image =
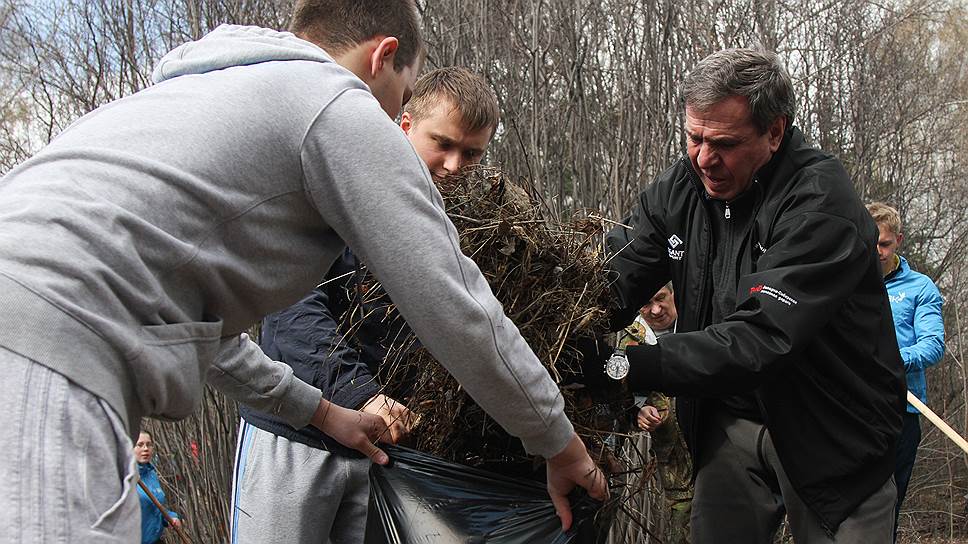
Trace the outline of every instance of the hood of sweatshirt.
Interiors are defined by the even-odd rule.
[[[254,26],[221,25],[197,41],[185,43],[165,55],[157,64],[152,75],[153,82],[157,83],[183,75],[200,74],[236,66],[257,64],[262,62],[301,60],[324,62],[335,62],[323,49],[288,32],[282,32]]]

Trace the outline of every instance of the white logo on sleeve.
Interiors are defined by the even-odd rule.
[[[798,301],[786,293],[774,287],[763,284],[759,284],[750,288],[749,291],[750,296],[758,294],[771,297],[788,306],[792,306],[798,304]]]
[[[668,252],[670,258],[677,261],[681,261],[683,258],[685,253],[684,249],[674,249],[684,244],[683,242],[677,235],[673,234],[668,240],[669,247]]]

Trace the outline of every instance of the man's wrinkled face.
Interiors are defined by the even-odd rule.
[[[899,246],[903,238],[901,234],[896,234],[889,229],[886,225],[878,224],[879,236],[877,247],[878,256],[882,270],[882,274],[886,276],[894,269],[895,263],[895,257]]]
[[[640,314],[652,330],[666,330],[672,328],[677,318],[677,311],[675,305],[673,292],[667,287],[663,287],[650,299],[649,303],[644,306],[640,309]]]
[[[766,132],[761,133],[754,124],[746,97],[737,96],[725,99],[700,112],[687,104],[685,111],[685,128],[687,136],[687,154],[707,193],[711,198],[730,201],[750,187],[756,172],[768,162],[781,143],[786,121],[784,117],[778,117]]]
[[[438,180],[455,173],[465,166],[480,163],[496,127],[486,127],[476,130],[469,130],[464,126],[459,112],[449,100],[444,99],[439,102],[426,118],[414,119],[409,112],[404,112],[401,122],[401,127],[420,157],[426,164],[434,179]]]

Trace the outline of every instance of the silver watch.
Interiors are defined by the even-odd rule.
[[[605,365],[605,371],[608,376],[613,379],[618,380],[625,378],[628,374],[630,366],[627,358],[623,352],[619,351],[612,354],[606,362]]]

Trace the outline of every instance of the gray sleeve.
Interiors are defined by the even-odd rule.
[[[446,215],[441,197],[421,160],[400,130],[385,114],[371,94],[361,90],[348,90],[322,110],[305,138],[301,156],[308,194],[327,223],[341,236],[381,282],[412,329],[436,359],[440,361],[482,408],[511,434],[520,438],[528,452],[548,457],[562,451],[574,431],[564,412],[561,393],[492,293],[476,264],[461,253],[456,230]]]
[[[209,368],[206,378],[208,383],[230,398],[255,410],[274,415],[293,427],[298,429],[308,425],[319,404],[322,394],[319,389],[295,377],[290,366],[271,359],[245,334],[222,339],[214,364]]]

